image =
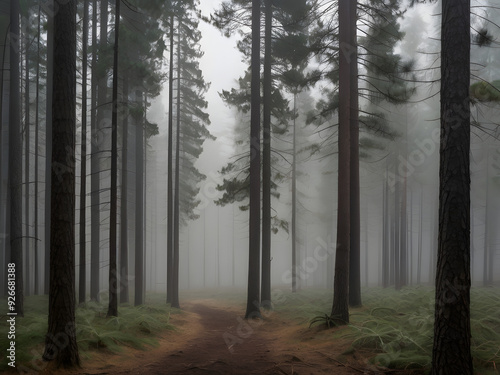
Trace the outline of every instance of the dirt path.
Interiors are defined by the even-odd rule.
[[[125,355],[101,355],[83,361],[83,368],[73,373],[84,374],[111,374],[115,375],[142,374],[154,375],[159,374],[193,374],[301,374],[372,374],[364,365],[359,365],[364,361],[351,356],[338,359],[340,354],[347,349],[347,344],[324,339],[328,332],[318,332],[282,319],[278,313],[270,312],[265,315],[263,320],[251,321],[243,320],[244,310],[216,300],[207,299],[187,302],[183,306],[183,312],[172,315],[171,321],[174,326],[179,327],[178,331],[166,333],[162,339],[159,347],[148,351],[129,350]]]

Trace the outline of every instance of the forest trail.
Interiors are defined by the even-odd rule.
[[[176,327],[176,331],[168,331],[162,336],[159,347],[147,351],[129,350],[120,355],[97,355],[90,359],[83,359],[82,369],[70,373],[95,375],[100,374],[126,375],[133,374],[194,374],[278,374],[282,375],[289,374],[371,374],[378,373],[369,370],[365,361],[352,355],[340,355],[349,347],[347,342],[325,340],[325,336],[332,333],[308,328],[306,324],[281,317],[279,313],[272,311],[265,313],[264,319],[251,322],[242,319],[244,312],[243,307],[213,299],[190,300],[182,304],[182,311],[171,315],[171,323]]]

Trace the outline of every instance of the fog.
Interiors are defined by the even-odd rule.
[[[412,61],[411,74],[405,75],[406,85],[413,91],[404,103],[395,103],[383,98],[376,101],[365,95],[360,95],[360,108],[363,114],[374,111],[384,117],[387,135],[361,127],[360,182],[360,214],[361,284],[367,286],[378,286],[384,283],[383,251],[390,246],[393,252],[402,235],[394,233],[396,225],[406,235],[408,285],[434,283],[437,244],[439,140],[439,16],[439,3],[410,7],[397,21],[404,37],[395,43],[393,51],[403,61]],[[200,20],[198,27],[201,36],[199,47],[203,53],[197,60],[205,82],[211,84],[205,89],[201,89],[210,123],[201,121],[215,139],[205,136],[202,153],[196,158],[187,157],[205,178],[182,181],[180,195],[190,186],[196,191],[195,197],[187,197],[190,212],[181,212],[179,248],[179,289],[183,291],[193,289],[233,287],[245,288],[248,280],[248,198],[230,200],[224,205],[216,204],[223,196],[222,182],[241,173],[221,173],[224,167],[248,153],[249,115],[224,101],[222,92],[237,88],[248,67],[248,60],[236,47],[250,30],[242,23],[241,31],[226,37],[211,24]],[[332,288],[336,244],[337,198],[337,115],[309,122],[333,83],[322,79],[297,94],[295,128],[298,145],[296,151],[296,239],[299,288]],[[471,152],[471,268],[473,285],[497,284],[500,280],[498,218],[500,207],[498,119],[500,114],[498,101],[478,101],[472,105]],[[147,99],[145,120],[158,126],[158,134],[147,138],[144,159],[144,274],[146,292],[165,293],[167,280],[167,235],[168,113],[169,109],[168,68],[169,51],[165,48],[160,72],[166,75],[159,82],[159,95]],[[282,224],[272,236],[271,278],[273,288],[291,288],[292,272],[292,122],[289,117],[286,131],[273,133],[271,142],[273,148],[272,162],[276,180],[271,201],[273,219]],[[44,281],[43,258],[47,255],[45,229],[45,120],[41,120],[40,143],[35,151],[34,130],[28,149],[28,179],[33,182],[35,167],[42,177],[39,189],[36,193],[32,182],[23,187],[23,196],[39,197],[37,208],[28,202],[25,239],[25,258],[31,259],[24,274],[37,273],[38,280],[31,277],[26,286],[27,294],[33,293],[36,285]],[[472,82],[497,82],[500,60],[498,45],[500,30],[495,25],[500,15],[491,0],[474,9],[472,33],[486,26],[492,43],[485,46],[472,45]],[[109,157],[102,156],[100,198],[99,291],[108,291],[109,255]],[[118,260],[120,278],[133,283],[136,204],[136,188],[132,181],[126,194],[118,199],[128,201],[128,237],[129,259],[127,272]],[[76,273],[80,272],[79,245],[83,240],[87,245],[85,277],[88,289],[91,276],[91,193],[87,193],[86,239],[76,237]],[[7,169],[1,168],[2,233],[7,233]],[[77,130],[76,198],[80,192],[81,123],[79,119]],[[199,8],[206,18],[220,7],[221,1],[201,1]],[[293,111],[294,95],[281,84],[276,84],[289,111]],[[365,64],[360,62],[360,93],[371,88]],[[9,91],[6,83],[3,90],[2,124],[8,124]],[[134,182],[137,166],[136,157],[131,152],[127,157],[129,179]],[[1,155],[5,164],[8,153],[8,128],[3,125]],[[306,71],[312,72],[324,62],[310,57]],[[359,23],[359,34],[362,39],[371,31],[367,24]],[[39,244],[38,264],[33,263],[35,242]],[[90,177],[93,173],[87,165],[87,192],[91,189]],[[8,252],[4,234],[2,248],[5,263]],[[113,35],[111,14],[109,20],[109,42]],[[34,167],[34,153],[39,153],[38,165]],[[46,32],[42,30],[41,43],[47,40]],[[45,107],[45,93],[38,106]],[[112,77],[108,71],[108,89]],[[31,102],[36,94],[32,86]],[[110,117],[109,107],[103,116]],[[83,115],[79,106],[77,116]],[[82,209],[77,201],[77,212]],[[132,89],[128,99],[133,100]]]

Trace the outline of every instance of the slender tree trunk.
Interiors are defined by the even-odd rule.
[[[389,190],[387,178],[385,178],[383,185],[383,226],[382,259],[382,286],[385,288],[389,286],[390,269],[389,262],[390,233],[389,206],[389,199],[388,201]],[[386,172],[388,172],[388,168],[386,168]]]
[[[123,125],[122,168],[121,198],[120,229],[120,286],[120,303],[129,303],[129,279],[128,274],[129,270],[128,263],[128,159],[128,110],[123,117]],[[126,75],[124,78],[122,99],[125,106],[128,106],[128,78]]]
[[[144,157],[143,140],[144,114],[141,118],[136,121],[136,202],[135,213],[136,218],[135,233],[135,292],[134,305],[136,306],[144,304],[144,250],[143,246],[144,230],[144,208],[143,204],[144,198],[144,182],[143,159]],[[139,95],[139,105],[142,105],[143,97],[142,91]]]
[[[420,191],[420,209],[419,211],[420,215],[419,222],[418,241],[417,268],[417,285],[420,285],[421,281],[421,277],[422,255],[422,242],[423,220],[423,186]]]
[[[250,196],[249,229],[249,255],[247,297],[247,302],[245,318],[249,319],[260,317],[260,253],[260,187],[261,173],[260,168],[261,164],[260,151],[260,54],[260,0],[252,0],[252,40],[251,63],[251,108],[250,151]]]
[[[178,35],[177,56],[177,84],[176,119],[175,164],[175,182],[173,208],[174,208],[173,249],[172,280],[172,295],[171,306],[175,308],[180,308],[179,301],[179,234],[180,226],[179,228],[180,214],[179,210],[180,198],[179,190],[180,184],[180,152],[181,114],[181,64],[180,31]],[[181,28],[180,21],[177,29]]]
[[[173,284],[173,73],[174,69],[173,65],[174,55],[174,15],[172,14],[170,18],[170,49],[169,72],[169,101],[168,124],[168,155],[167,178],[167,294],[166,303],[172,303]]]
[[[483,286],[489,286],[489,269],[488,265],[489,257],[488,255],[490,250],[489,247],[489,222],[490,217],[489,213],[490,209],[489,204],[489,159],[489,152],[487,153],[486,172],[486,185],[485,206],[484,223],[485,221],[484,232],[484,244],[483,248],[484,250],[483,255],[484,253],[483,260]]]
[[[265,0],[265,25],[264,56],[263,97],[263,141],[262,145],[263,149],[262,154],[263,161],[262,166],[262,263],[261,288],[261,307],[271,309],[271,122],[272,92],[272,25],[273,17],[272,4],[272,0]]]
[[[408,250],[407,247],[407,180],[405,176],[402,186],[401,210],[400,217],[400,227],[401,225],[400,234],[400,258],[399,275],[400,273],[399,282],[399,286],[402,287],[407,285]]]
[[[357,53],[357,1],[353,1],[354,3],[352,12],[349,19],[351,32],[350,58],[352,62],[349,64],[350,92],[349,91],[350,99],[350,232],[349,277],[349,305],[353,307],[357,307],[362,305],[361,295],[360,246],[360,197],[359,164],[359,135],[358,84]]]
[[[337,232],[337,244],[335,266],[333,301],[331,315],[343,323],[349,323],[349,268],[350,240],[350,180],[350,154],[351,140],[350,130],[352,111],[351,95],[352,85],[350,74],[351,65],[356,63],[356,53],[352,46],[356,45],[354,26],[355,29],[356,9],[357,1],[339,0],[339,36],[340,46],[339,69],[339,125],[338,142],[339,146],[338,159],[338,191]]]
[[[88,28],[89,19],[88,15],[89,9],[89,1],[84,2],[82,49],[82,118],[81,153],[81,173],[80,196],[79,229],[79,236],[80,240],[79,247],[79,304],[84,303],[86,298],[86,194],[87,152],[87,63],[87,53],[89,26]]]
[[[438,256],[437,262],[434,335],[432,366],[432,375],[458,374],[474,374],[470,347],[471,343],[470,314],[470,125],[470,99],[469,95],[470,73],[470,0],[442,0],[441,67],[441,131],[440,154],[439,225]]]
[[[50,283],[48,331],[46,337],[43,358],[47,360],[55,360],[58,366],[71,367],[78,366],[80,361],[76,339],[75,324],[75,171],[76,96],[76,1],[60,4],[57,12],[54,17],[54,69],[59,73],[54,75],[53,96],[53,126],[52,181],[51,220]],[[65,345],[61,346],[61,337],[64,337]]]
[[[36,78],[35,123],[35,141],[34,180],[34,276],[35,294],[39,295],[41,282],[39,272],[39,255],[38,238],[39,234],[38,221],[38,214],[39,174],[39,130],[39,111],[40,77],[40,45],[41,23],[41,5],[38,6],[37,41],[37,55]]]
[[[51,186],[52,182],[51,178],[52,160],[52,109],[53,81],[54,71],[53,67],[54,61],[54,20],[52,14],[47,14],[47,75],[46,98],[46,145],[45,152],[46,156],[45,169],[45,210],[44,214],[45,226],[44,271],[44,294],[49,295],[50,279],[50,254],[51,242],[50,238],[51,206]],[[54,5],[53,0],[48,0],[47,6],[52,10]]]
[[[397,155],[399,155],[399,145],[397,145],[397,152],[395,153],[394,168],[396,179],[394,186],[395,189],[394,200],[394,257],[393,261],[394,267],[394,282],[396,291],[401,289],[400,269],[401,261],[400,263],[401,245],[401,200],[400,195],[401,185],[399,181],[400,177],[397,170],[398,164],[397,159],[398,161]]]
[[[9,128],[9,179],[10,201],[10,235],[11,263],[15,264],[16,278],[16,298],[15,311],[18,316],[24,316],[24,304],[23,259],[22,236],[22,149],[21,131],[20,110],[20,73],[19,68],[20,64],[19,53],[20,52],[19,5],[18,1],[11,1],[10,18],[11,23],[10,32],[10,95]]]
[[[25,271],[25,295],[27,296],[31,295],[31,244],[30,221],[30,138],[30,90],[30,43],[25,43],[25,53],[25,121],[24,128],[25,152],[24,167],[25,181],[24,185],[25,195],[25,215],[24,219],[25,229]],[[29,19],[29,7],[27,7],[24,19],[26,24],[24,33],[26,41],[30,39],[31,27]]]
[[[118,60],[120,16],[120,8],[121,0],[115,0],[115,31],[113,69],[112,96],[112,126],[111,153],[111,185],[110,220],[109,257],[110,261],[109,266],[109,302],[107,316],[118,316],[118,290],[117,267],[117,189],[118,167],[118,71]]]
[[[98,68],[97,53],[97,0],[94,0],[92,4],[92,64],[91,95],[91,182],[91,198],[91,240],[90,281],[90,299],[94,301],[99,301],[99,271],[100,267],[99,258],[100,228],[100,217],[99,210],[100,196],[99,191],[100,185],[99,178],[100,174],[99,161],[98,129],[97,120],[97,86],[98,81],[97,72]]]
[[[297,160],[296,154],[297,150],[297,139],[296,135],[297,131],[296,118],[296,105],[297,93],[295,90],[294,95],[294,112],[293,135],[293,141],[292,164],[292,215],[291,224],[292,246],[292,292],[296,293],[298,288],[297,283],[297,235],[296,231],[297,211],[297,197],[296,188],[297,170],[296,166]]]

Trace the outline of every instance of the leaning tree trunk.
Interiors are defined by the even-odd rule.
[[[432,371],[433,375],[450,374],[474,374],[471,355],[470,302],[470,148],[470,101],[469,94],[470,72],[470,0],[442,0],[441,69],[441,127],[439,187],[439,232],[436,280],[435,314]]]
[[[250,192],[249,225],[249,255],[247,295],[247,303],[245,317],[247,319],[258,317],[260,316],[260,252],[260,182],[261,178],[260,163],[260,67],[260,0],[252,0],[252,36],[251,69],[251,109],[250,150]]]
[[[48,330],[46,337],[43,358],[47,360],[55,360],[58,366],[72,367],[80,364],[75,328],[75,179],[75,144],[76,122],[76,2],[71,1],[66,4],[59,4],[59,8],[54,18],[54,68],[56,72],[53,83],[53,129],[51,211],[50,284]],[[65,345],[60,345],[63,337]]]

